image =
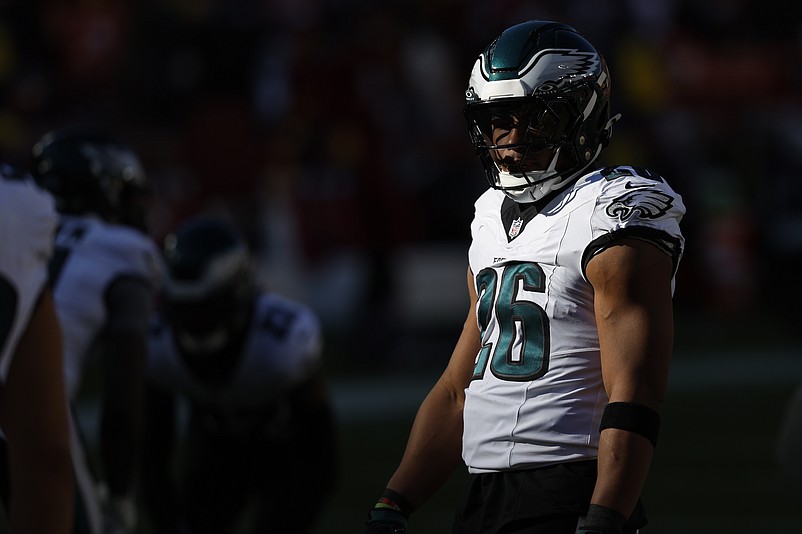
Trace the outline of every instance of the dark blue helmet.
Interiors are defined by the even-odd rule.
[[[33,147],[31,173],[40,185],[49,191],[55,198],[58,211],[67,214],[95,214],[108,221],[127,225],[145,231],[147,227],[147,218],[152,196],[152,190],[137,156],[131,148],[118,139],[101,132],[74,128],[50,132],[43,136]]]

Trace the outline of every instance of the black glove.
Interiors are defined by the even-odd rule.
[[[363,534],[406,534],[407,518],[401,511],[387,508],[385,509],[374,509],[369,512],[365,530]]]

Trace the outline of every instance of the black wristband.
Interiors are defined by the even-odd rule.
[[[623,534],[623,527],[627,519],[624,515],[613,509],[597,504],[590,504],[585,520],[584,529],[590,531],[598,532],[602,534]]]
[[[380,508],[396,510],[408,518],[413,510],[408,500],[401,494],[387,487],[373,509]]]

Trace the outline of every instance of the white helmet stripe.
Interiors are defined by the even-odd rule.
[[[587,119],[590,115],[597,101],[598,97],[597,93],[594,92],[589,100],[587,105],[583,111],[583,120]]]

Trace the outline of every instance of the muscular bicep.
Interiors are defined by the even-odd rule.
[[[635,239],[623,239],[590,260],[585,271],[594,289],[594,307],[600,342],[603,379],[610,400],[636,402],[658,409],[665,394],[673,337],[672,284],[672,258],[653,244]]]

